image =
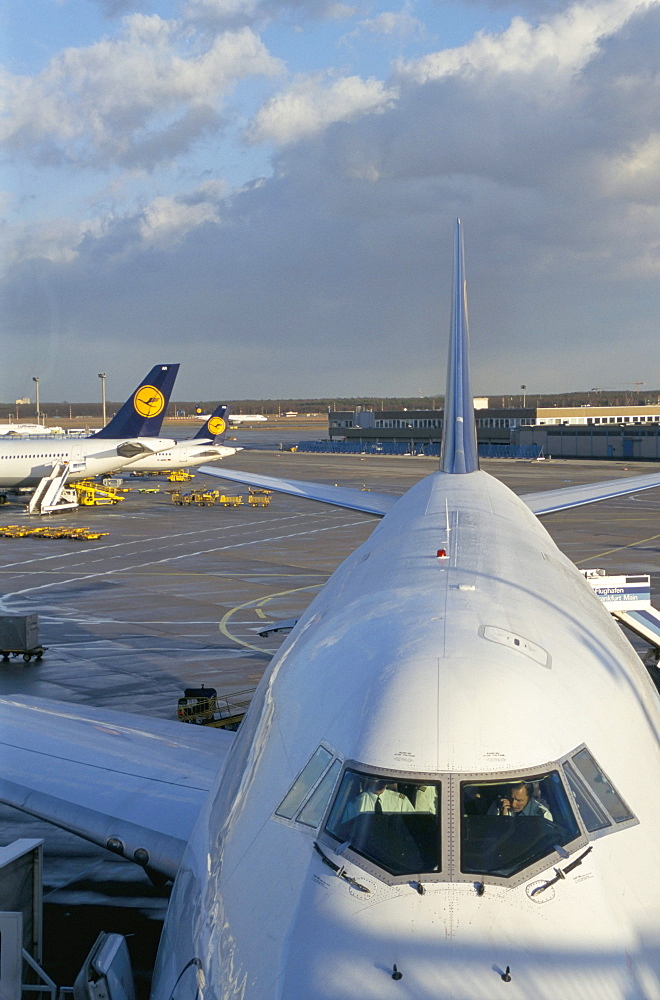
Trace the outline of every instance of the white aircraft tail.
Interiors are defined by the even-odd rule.
[[[446,391],[444,405],[443,434],[441,450],[440,468],[444,472],[452,474],[463,474],[477,471],[479,467],[473,400],[470,384],[469,359],[469,342],[466,285],[464,274],[464,253],[461,221],[457,220],[455,233],[452,311]]]

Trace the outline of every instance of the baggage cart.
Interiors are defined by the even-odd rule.
[[[11,656],[16,657],[21,656],[24,662],[28,662],[33,658],[40,660],[46,648],[39,641],[38,614],[19,616],[0,616],[0,652],[3,662],[7,662]]]

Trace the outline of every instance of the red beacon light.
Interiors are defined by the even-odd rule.
[[[438,549],[436,554],[438,559],[439,558],[447,558],[448,555],[446,550],[443,548],[439,548],[441,549]]]

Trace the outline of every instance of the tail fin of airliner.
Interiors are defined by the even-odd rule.
[[[117,439],[129,437],[158,436],[160,431],[179,366],[178,364],[154,366],[113,418],[94,437]]]
[[[192,440],[200,439],[207,440],[213,440],[213,444],[219,444],[223,442],[228,427],[230,407],[225,404],[219,404],[205,423],[197,432],[194,436]]]
[[[454,474],[464,474],[479,470],[473,399],[470,384],[469,361],[469,342],[466,288],[464,273],[464,254],[461,221],[457,220],[456,225],[454,255],[454,278],[447,383],[444,405],[443,434],[441,452],[440,467],[443,472]]]

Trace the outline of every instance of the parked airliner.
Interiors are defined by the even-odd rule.
[[[229,421],[229,407],[224,404],[219,404],[192,439],[176,442],[168,449],[134,460],[130,466],[130,471],[152,472],[156,473],[170,469],[183,468],[198,465],[204,462],[222,459],[232,455],[242,449],[223,445]]]
[[[34,699],[4,698],[0,718],[1,798],[175,880],[152,983],[152,1000],[557,1000],[657,1000],[660,995],[659,750],[660,716],[657,695],[639,659],[572,563],[559,551],[535,515],[660,485],[659,473],[519,498],[479,468],[467,359],[468,340],[461,226],[456,231],[452,330],[440,469],[397,498],[233,472],[233,480],[261,484],[383,516],[372,535],[338,568],[274,657],[237,735]],[[229,479],[224,466],[203,471]]]
[[[78,480],[108,473],[133,462],[141,456],[150,455],[172,446],[176,442],[158,436],[178,370],[179,364],[155,365],[106,426],[90,437],[81,439],[53,437],[0,440],[0,487],[34,487],[60,463],[69,463],[68,480]]]

